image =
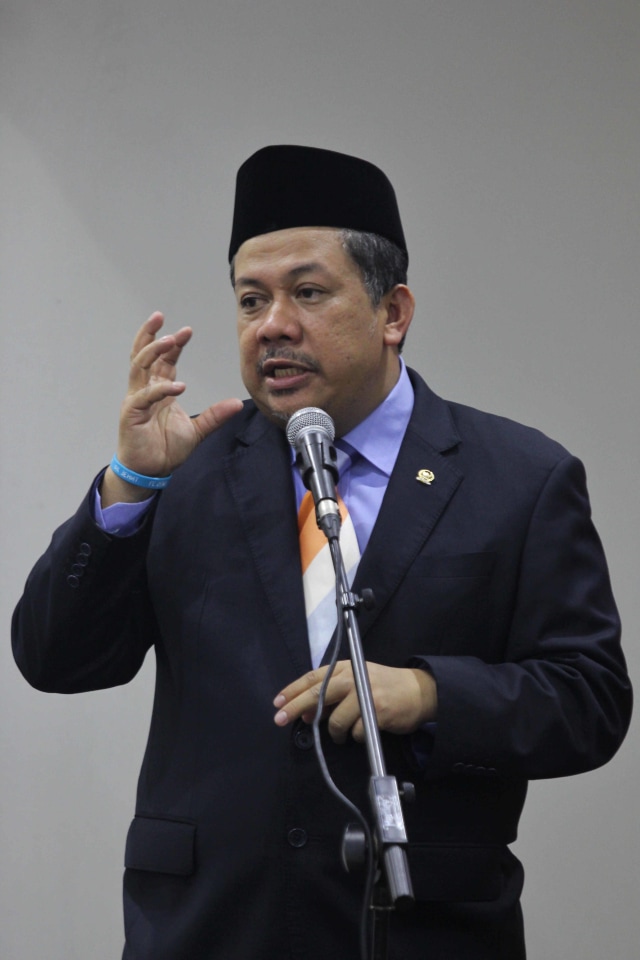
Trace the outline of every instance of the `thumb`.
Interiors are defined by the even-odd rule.
[[[228,420],[242,410],[243,406],[242,401],[236,398],[230,398],[211,405],[197,416],[192,421],[200,436],[201,440],[224,424]]]

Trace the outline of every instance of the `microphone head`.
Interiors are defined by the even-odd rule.
[[[288,441],[292,447],[297,448],[297,442],[310,432],[320,432],[326,434],[330,442],[333,442],[335,435],[335,428],[332,418],[322,409],[314,407],[305,407],[293,413],[287,422],[286,433]]]

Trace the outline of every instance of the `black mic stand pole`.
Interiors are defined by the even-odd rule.
[[[327,536],[341,596],[342,613],[348,636],[350,655],[363,724],[370,770],[369,793],[374,825],[375,843],[374,857],[379,865],[381,859],[385,883],[380,880],[374,893],[374,960],[382,960],[387,954],[386,945],[389,910],[394,909],[408,909],[413,903],[414,899],[406,851],[407,838],[396,777],[387,775],[371,689],[355,612],[365,600],[351,592],[345,571],[339,539],[339,516],[335,524],[325,516],[319,524]],[[354,852],[352,861],[362,860],[365,838],[357,829],[347,828],[344,847],[345,864],[349,870],[350,851]],[[413,786],[403,783],[403,795],[408,799],[412,796]]]

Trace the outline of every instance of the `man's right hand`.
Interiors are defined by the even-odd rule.
[[[151,315],[137,333],[132,349],[128,391],[121,408],[117,457],[129,469],[146,476],[157,477],[167,476],[180,466],[203,439],[243,408],[240,399],[229,399],[213,404],[193,419],[176,403],[176,398],[185,391],[185,383],[175,379],[178,359],[192,335],[191,327],[183,327],[174,334],[155,339],[164,322],[163,314],[156,312]],[[134,502],[149,498],[150,490],[127,483],[115,475],[109,466],[104,476],[100,493],[103,508],[117,502]]]

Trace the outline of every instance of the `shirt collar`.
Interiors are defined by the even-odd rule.
[[[397,382],[391,391],[378,407],[352,430],[341,438],[359,454],[387,477],[391,475],[413,409],[414,392],[403,360],[400,356],[400,374]],[[296,458],[295,450],[291,447],[292,465]]]
[[[413,409],[414,393],[404,362],[400,357],[400,375],[397,382],[391,391],[378,407],[364,420],[342,438],[375,467],[388,477],[392,472]]]

